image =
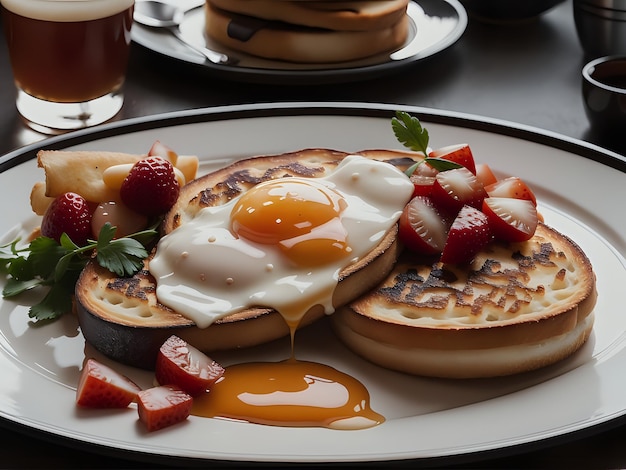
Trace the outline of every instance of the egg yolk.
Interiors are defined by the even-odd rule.
[[[233,208],[231,215],[231,229],[238,236],[257,243],[277,245],[290,260],[300,266],[314,266],[329,263],[343,258],[349,254],[351,250],[347,242],[347,233],[340,220],[340,214],[346,206],[345,199],[337,192],[318,182],[292,178],[287,178],[261,183],[242,195]]]

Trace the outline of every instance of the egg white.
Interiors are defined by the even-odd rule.
[[[221,206],[203,208],[194,218],[161,239],[148,268],[157,281],[157,297],[160,302],[192,320],[202,329],[220,318],[256,305],[275,309],[291,324],[297,324],[307,311],[315,305],[322,305],[327,315],[334,312],[332,298],[341,270],[366,255],[376,246],[399,217],[413,190],[413,185],[401,171],[388,164],[353,155],[344,159],[335,171],[324,177],[315,179],[342,194],[348,205],[341,215],[341,220],[348,233],[348,243],[352,250],[350,257],[323,266],[307,267],[295,266],[288,260],[277,246],[260,244],[238,237],[230,231],[230,214],[237,199]]]

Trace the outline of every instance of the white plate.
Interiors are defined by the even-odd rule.
[[[418,0],[410,2],[408,10],[410,21],[409,36],[403,47],[396,52],[381,54],[366,59],[338,64],[299,64],[258,58],[229,49],[204,36],[204,14],[202,8],[194,8],[186,14],[181,25],[183,36],[190,42],[199,46],[205,46],[241,59],[236,65],[216,65],[204,60],[204,58],[180,43],[168,32],[146,27],[135,22],[132,29],[132,39],[137,43],[157,53],[175,59],[221,78],[250,82],[297,84],[319,84],[325,82],[341,82],[363,80],[390,73],[439,53],[453,45],[463,34],[467,26],[468,19],[464,7],[456,0]],[[183,8],[198,5],[198,0],[163,0],[175,3]]]
[[[535,188],[547,223],[571,236],[585,250],[595,267],[599,295],[594,331],[589,342],[570,359],[536,372],[502,379],[457,381],[413,377],[385,370],[364,362],[338,343],[323,323],[301,332],[296,340],[296,357],[327,363],[361,380],[370,390],[373,408],[387,416],[385,424],[362,431],[272,427],[193,417],[181,425],[151,434],[144,433],[133,408],[119,412],[80,411],[74,407],[74,391],[83,357],[94,353],[84,342],[74,317],[68,316],[51,325],[36,327],[29,325],[26,306],[10,301],[0,301],[0,416],[14,424],[85,443],[96,444],[111,452],[134,451],[142,458],[162,462],[168,457],[245,462],[362,462],[455,457],[467,457],[476,452],[511,448],[599,425],[626,414],[626,351],[622,293],[626,282],[626,216],[614,208],[626,201],[625,158],[578,142],[530,129],[458,114],[403,107],[421,119],[430,132],[432,147],[469,142],[477,159],[488,163],[500,173],[522,176]],[[243,156],[288,151],[308,147],[326,147],[350,151],[368,148],[399,148],[389,124],[395,105],[285,103],[198,110],[117,123],[46,140],[45,147],[143,152],[158,138],[182,153],[200,155],[203,172]],[[0,158],[0,184],[6,197],[0,198],[0,233],[5,241],[38,222],[30,214],[28,200],[31,185],[44,176],[33,159],[38,147],[31,146]],[[214,356],[226,364],[236,361],[287,358],[289,343],[281,341],[266,348]],[[151,373],[114,365],[146,387],[151,384]]]

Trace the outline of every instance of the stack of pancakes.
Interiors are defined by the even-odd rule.
[[[341,1],[331,0],[206,0],[206,36],[232,49],[267,59],[304,63],[329,63],[344,62],[361,59],[400,48],[406,41],[408,34],[408,23],[407,7],[409,0],[363,0]]]

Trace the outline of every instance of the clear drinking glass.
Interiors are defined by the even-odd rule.
[[[132,19],[134,0],[1,0],[3,25],[14,79],[17,89],[16,107],[29,126],[38,131],[48,133],[57,133],[91,126],[107,121],[118,113],[123,103],[122,85],[125,79],[130,48]]]

